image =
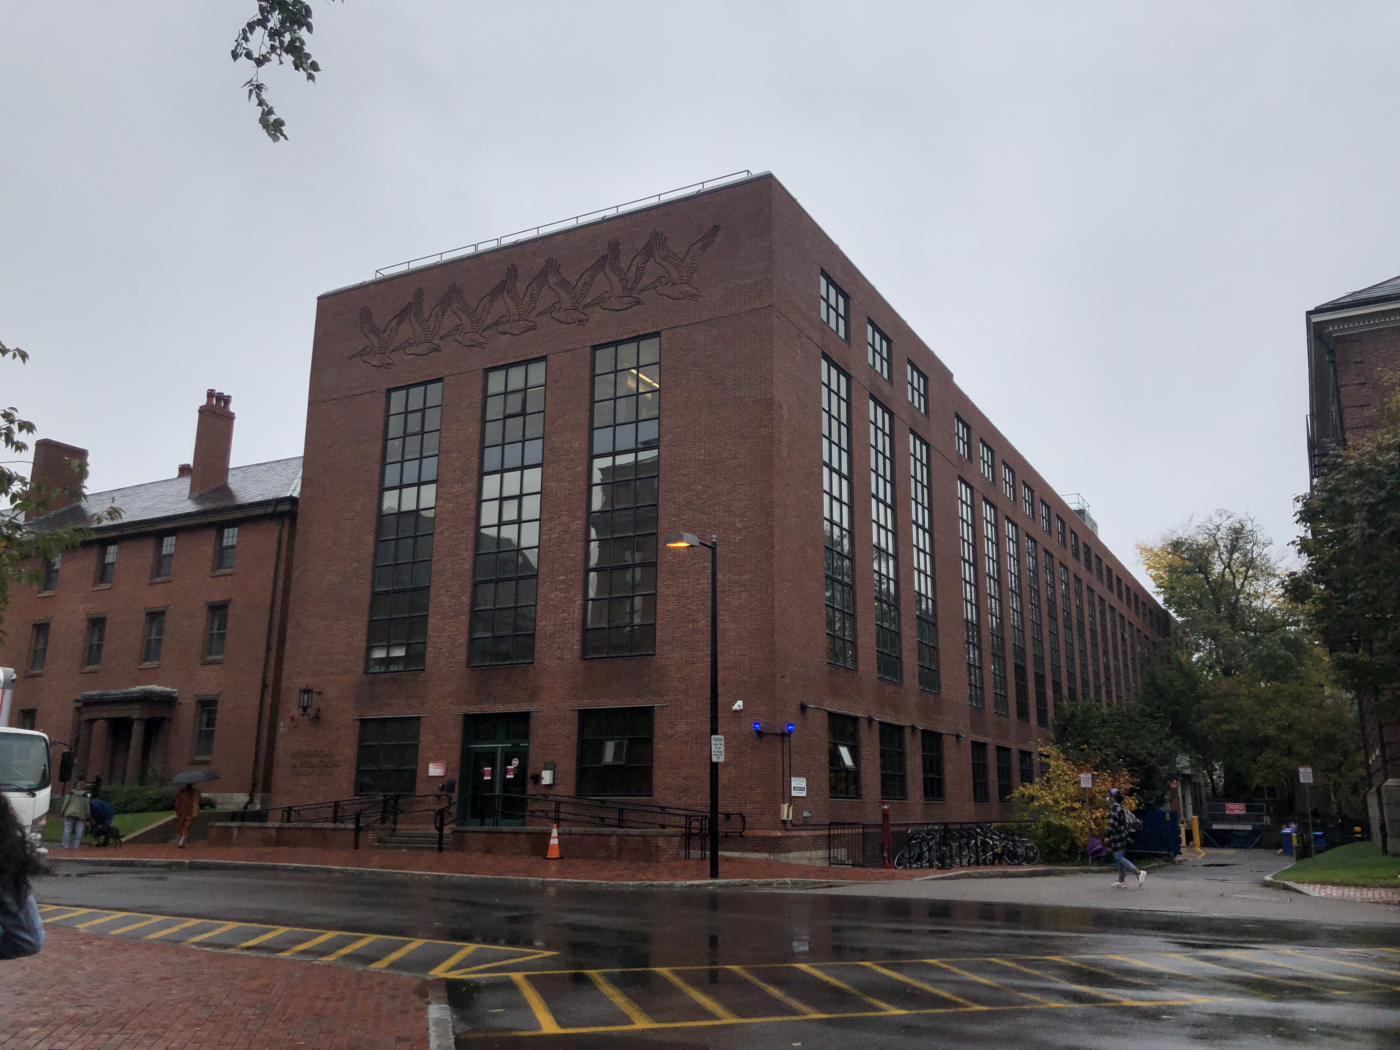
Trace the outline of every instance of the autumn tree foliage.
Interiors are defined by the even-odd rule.
[[[1018,819],[1032,822],[1032,835],[1046,860],[1082,859],[1090,834],[1102,837],[1108,825],[1108,792],[1115,787],[1123,792],[1125,804],[1130,810],[1138,807],[1133,778],[1086,747],[1068,749],[1053,745],[1044,750],[1042,773],[1034,782],[1021,786],[1011,795],[1018,808]],[[1081,773],[1093,774],[1093,786],[1089,789],[1081,788]]]

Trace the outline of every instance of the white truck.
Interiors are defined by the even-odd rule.
[[[50,738],[40,732],[9,727],[13,693],[14,673],[11,668],[0,668],[0,793],[16,813],[22,825],[28,828],[32,843],[37,850],[44,852],[42,841],[51,799]]]

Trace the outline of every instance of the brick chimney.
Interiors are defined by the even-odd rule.
[[[30,478],[32,482],[39,482],[48,490],[72,487],[81,483],[82,478],[70,465],[70,460],[80,460],[85,466],[88,458],[88,450],[42,437],[34,443]],[[46,514],[71,505],[74,501],[67,496],[55,494],[50,497],[48,505],[41,513]],[[29,521],[41,515],[26,511],[25,520]]]
[[[193,467],[191,463],[183,463],[179,465],[177,472],[177,477],[190,477],[192,473]]]
[[[195,448],[190,471],[189,495],[193,497],[227,483],[235,416],[229,407],[231,396],[210,388],[207,392],[205,404],[199,407]]]

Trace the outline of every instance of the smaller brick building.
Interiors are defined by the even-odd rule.
[[[1310,414],[1308,424],[1310,478],[1315,481],[1325,471],[1328,454],[1368,435],[1373,428],[1373,412],[1400,381],[1400,275],[1322,304],[1307,313]],[[1400,726],[1378,718],[1371,701],[1363,701],[1361,708],[1362,733],[1368,774],[1368,802],[1375,839],[1380,840],[1382,810],[1389,828],[1390,852],[1400,851]]]
[[[234,417],[228,396],[210,389],[200,411],[193,462],[180,465],[177,477],[89,495],[83,504],[61,506],[30,524],[40,530],[80,521],[114,504],[123,511],[121,520],[95,528],[93,538],[46,565],[41,587],[15,589],[6,616],[0,664],[17,669],[14,724],[40,730],[76,751],[78,778],[130,784],[161,784],[182,769],[208,767],[221,774],[211,793],[221,804],[240,805],[266,797],[271,767],[269,723],[275,723],[285,632],[283,627],[301,473],[301,457],[229,469]],[[32,478],[62,483],[73,459],[87,460],[87,451],[49,440],[36,441]]]

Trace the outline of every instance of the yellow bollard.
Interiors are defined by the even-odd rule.
[[[1192,843],[1198,850],[1201,846],[1199,819],[1197,815],[1193,814],[1191,818],[1192,838]]]

